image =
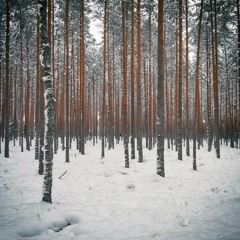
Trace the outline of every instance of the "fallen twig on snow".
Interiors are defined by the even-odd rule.
[[[67,172],[67,169],[59,178],[59,179],[64,176]]]

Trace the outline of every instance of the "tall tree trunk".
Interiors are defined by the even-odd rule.
[[[214,0],[214,27],[215,51],[215,75],[213,85],[214,83],[214,109],[216,132],[216,145],[215,143],[216,150],[216,154],[217,158],[220,158],[220,138],[219,115],[219,102],[218,83],[218,44],[217,25],[217,15],[216,4],[216,0]]]
[[[36,87],[35,104],[35,160],[38,160],[39,158],[39,110],[40,92],[40,12],[38,12],[37,17],[37,29],[36,48],[37,49],[36,56]],[[38,4],[41,2],[38,0]]]
[[[142,106],[141,87],[141,16],[140,12],[141,6],[141,0],[138,0],[137,3],[137,120],[138,118],[137,125],[137,142],[138,156],[138,160],[139,162],[143,162],[143,158],[142,139],[142,127],[143,129],[142,122]]]
[[[182,0],[179,0],[179,67],[178,71],[179,69],[178,93],[178,122],[177,126],[178,138],[178,160],[182,160],[182,16]]]
[[[106,42],[107,38],[107,10],[108,0],[105,0],[104,9],[104,43],[103,56],[104,60],[103,67],[103,86],[102,111],[102,129],[101,136],[102,140],[101,147],[101,157],[104,158],[105,156],[105,113],[106,95],[106,50],[107,46]]]
[[[20,119],[19,136],[20,136],[19,141],[21,148],[21,152],[25,151],[24,150],[24,143],[23,138],[24,140],[24,120],[23,122],[24,116],[24,80],[23,71],[24,73],[23,52],[23,32],[22,21],[22,17],[21,8],[20,10],[20,67],[21,65],[20,72]]]
[[[153,146],[153,129],[152,120],[153,120],[152,116],[153,112],[152,91],[152,7],[151,2],[150,0],[149,11],[149,46],[148,52],[149,50],[149,62],[148,66],[149,78],[149,100],[148,107],[149,105],[148,120],[148,136],[149,134],[148,141],[149,141],[148,146],[149,150],[151,150]]]
[[[127,109],[127,56],[126,47],[127,49],[126,40],[125,21],[125,2],[126,1],[122,0],[122,44],[123,64],[123,101],[122,105],[123,113],[123,132],[124,144],[125,164],[125,168],[129,168],[129,162],[128,143],[128,128]]]
[[[80,28],[80,38],[81,48],[80,46],[81,60],[80,58],[81,64],[80,71],[81,71],[80,75],[81,79],[81,129],[80,144],[81,154],[85,155],[85,146],[84,148],[85,142],[85,100],[85,51],[84,42],[85,44],[84,37],[84,0],[81,0],[81,9]]]
[[[113,135],[113,139],[112,141],[113,145],[113,149],[115,144],[114,140],[114,136],[116,139],[116,123],[115,125],[116,120],[116,116],[114,115],[116,106],[115,96],[116,94],[116,85],[115,68],[115,32],[113,28],[112,46],[112,63],[111,67],[112,71],[112,120],[113,128],[112,126]]]
[[[166,73],[165,78],[165,90],[166,102],[165,107],[166,105],[166,124],[165,131],[167,139],[167,148],[170,149],[170,135],[171,129],[170,116],[170,109],[171,107],[169,97],[170,99],[169,95],[168,78],[167,60],[166,52],[165,48],[164,50],[165,62],[165,69]]]
[[[164,44],[163,40],[164,40],[163,18],[163,6],[164,0],[158,0],[158,84],[157,88],[158,92],[157,93],[157,126],[157,174],[161,176],[161,177],[165,177],[164,162],[164,120],[165,122],[164,113]]]
[[[213,74],[213,84],[214,104],[214,123],[215,139],[214,144],[216,151],[216,157],[220,159],[220,145],[219,141],[220,139],[219,134],[220,136],[219,129],[219,117],[218,88],[218,46],[217,33],[217,20],[216,13],[217,15],[216,8],[216,1],[214,0],[214,3],[212,3],[212,0],[210,0],[211,10],[211,18],[212,38],[212,48]]]
[[[44,148],[44,141],[45,123],[44,108],[45,110],[44,93],[44,82],[42,81],[41,80],[43,76],[43,69],[41,65],[40,70],[40,79],[39,77],[40,82],[40,86],[39,91],[40,89],[39,96],[40,94],[39,99],[40,104],[39,111],[39,168],[38,170],[40,175],[43,175],[44,171],[44,165],[43,163],[45,155]]]
[[[39,164],[38,173],[41,175],[45,174],[44,173],[44,163],[43,163],[45,155],[44,147],[45,135],[44,136],[45,128],[45,116],[44,111],[45,107],[44,94],[44,81],[42,81],[44,70],[43,66],[41,64],[40,59],[42,55],[42,50],[40,50],[39,53],[39,97],[39,141]],[[42,49],[42,34],[41,21],[41,17],[40,15],[39,21],[40,19],[40,32],[39,43],[40,49]],[[46,37],[48,37],[47,32],[46,33]],[[41,4],[41,1],[38,2]],[[40,14],[41,15],[41,11]]]
[[[179,29],[176,27],[176,51],[175,55],[176,61],[176,65],[175,82],[175,90],[174,99],[175,103],[174,108],[174,131],[175,147],[175,151],[178,151],[178,116],[178,93],[179,83],[178,85],[179,79],[179,44]],[[178,19],[176,17],[176,26],[177,26]]]
[[[196,155],[196,142],[198,131],[197,133],[198,127],[197,125],[199,114],[200,95],[199,90],[199,75],[200,57],[200,42],[201,36],[202,18],[203,4],[203,0],[201,0],[201,4],[199,20],[198,33],[198,38],[197,53],[196,72],[195,94],[195,104],[194,111],[193,136],[193,170],[197,170]]]
[[[30,151],[30,138],[29,134],[30,126],[30,116],[29,112],[30,102],[30,81],[29,64],[29,59],[28,52],[29,54],[29,49],[28,38],[27,40],[27,48],[26,46],[27,54],[27,77],[26,81],[25,104],[25,130],[26,146],[26,150]],[[26,37],[27,39],[27,36]]]
[[[10,135],[9,130],[10,110],[10,92],[10,81],[9,77],[10,73],[10,65],[9,67],[10,61],[9,62],[10,54],[10,0],[6,0],[6,74],[5,99],[5,143],[5,151],[4,156],[7,158],[9,158],[9,145]]]
[[[135,159],[135,120],[134,121],[135,115],[135,103],[134,105],[135,100],[135,96],[134,92],[135,88],[135,81],[134,60],[135,62],[134,55],[134,15],[134,0],[132,0],[131,3],[131,159]]]
[[[71,45],[71,86],[70,107],[70,128],[71,126],[70,133],[70,144],[71,142],[72,144],[72,138],[75,138],[76,134],[75,119],[75,113],[76,95],[75,97],[76,89],[76,85],[75,68],[75,59],[74,36],[74,32],[72,28],[71,33],[72,33],[71,40],[72,40]],[[70,145],[70,149],[71,147],[71,143]]]
[[[188,46],[188,0],[184,1],[186,2],[186,86],[185,91],[186,89],[185,95],[186,93],[186,100],[185,98],[186,103],[185,107],[186,113],[186,132],[186,155],[189,156],[190,156],[189,138],[189,94],[188,96],[189,88],[188,78],[189,74],[189,67]]]
[[[95,87],[95,73],[93,69],[92,80],[92,103],[93,101],[92,106],[93,106],[92,113],[92,132],[93,142],[93,146],[95,146],[96,136],[95,122],[95,118],[98,116],[95,115],[96,111],[96,104],[95,95],[96,97],[95,90],[96,92]]]
[[[61,136],[62,149],[64,152],[65,148],[65,142],[64,138],[65,134],[65,125],[64,127],[65,121],[65,115],[64,117],[65,109],[65,90],[65,81],[64,74],[65,70],[64,68],[60,75],[61,83],[60,101],[59,112],[58,120],[60,136]],[[65,65],[65,60],[63,65],[64,67]],[[65,52],[64,54],[64,60],[65,58]]]
[[[33,77],[31,77],[31,91],[30,89],[31,95],[31,103],[30,120],[30,146],[32,146],[32,141],[34,138],[34,127],[35,121],[34,123],[35,109],[35,95],[36,95],[34,90],[34,86],[35,78]]]
[[[51,35],[52,33],[51,40],[51,44],[52,42],[51,49],[52,68],[53,87],[53,91],[55,100],[55,111],[54,120],[55,124],[54,135],[54,154],[57,154],[58,146],[58,106],[58,86],[59,80],[58,82],[59,76],[59,70],[57,73],[57,77],[56,79],[55,68],[55,33],[54,35],[55,27],[54,29],[55,23],[54,24],[55,14],[55,9],[54,0],[50,0],[52,1],[52,18]],[[59,49],[58,50],[59,52]]]
[[[238,141],[240,142],[240,13],[239,4],[239,0],[237,0],[237,19],[238,23],[237,25],[238,33],[238,37],[237,39],[238,43],[237,48],[238,46],[238,63],[237,61],[238,67],[238,139],[239,137]]]
[[[52,176],[53,154],[53,147],[54,125],[54,101],[52,85],[51,62],[51,48],[47,36],[47,0],[41,0],[40,14],[41,30],[41,50],[42,60],[43,76],[42,81],[44,82],[45,92],[45,102],[46,110],[45,108],[46,114],[46,132],[45,155],[45,159],[46,157],[45,166],[44,179],[43,192],[43,196],[42,200],[45,202],[52,203]]]
[[[3,92],[2,88],[3,88],[2,70],[2,63],[0,60],[0,154],[2,153],[2,149],[1,145],[2,147],[1,141],[2,143],[3,127],[3,102],[4,98],[2,92]],[[15,142],[15,137],[14,139],[14,144]],[[16,79],[15,82],[16,84]]]
[[[68,34],[68,30],[69,6],[69,2],[70,1],[66,0],[65,19],[65,83],[66,89],[65,87],[66,92],[65,99],[65,115],[66,123],[65,121],[66,139],[66,153],[65,157],[66,157],[65,161],[67,162],[71,161],[68,159],[70,158],[69,154],[70,142],[70,135],[69,116],[69,53]]]
[[[148,133],[149,135],[148,128],[148,77],[147,70],[146,61],[144,58],[143,63],[144,79],[144,134],[146,142],[146,148],[148,148],[148,136],[149,138]]]
[[[14,123],[14,145],[15,147],[15,143],[18,136],[18,128],[17,113],[17,102],[18,104],[17,97],[17,76],[18,68],[16,63],[15,75],[14,82],[14,92],[15,96],[14,101],[14,115],[13,119]]]
[[[206,31],[206,45],[207,59],[206,63],[207,81],[207,134],[208,148],[208,152],[210,152],[212,147],[213,136],[212,123],[212,111],[211,94],[211,85],[210,68],[210,57],[208,41],[208,31]]]
[[[113,84],[112,67],[112,63],[110,51],[110,35],[111,34],[107,34],[107,41],[108,61],[107,59],[108,65],[108,109],[107,107],[108,115],[108,148],[109,150],[114,148],[114,131],[113,106]],[[108,29],[109,33],[110,33],[110,29]],[[109,23],[109,18],[108,21]]]

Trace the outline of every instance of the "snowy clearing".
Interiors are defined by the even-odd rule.
[[[130,160],[130,169],[124,169],[124,152],[122,144],[116,146],[114,150],[107,151],[104,159],[100,158],[101,149],[100,143],[93,147],[89,142],[86,146],[86,155],[82,156],[76,149],[70,150],[70,163],[65,163],[65,153],[60,150],[58,154],[54,156],[53,175],[53,205],[41,202],[43,177],[37,174],[38,161],[34,160],[34,151],[21,153],[19,147],[11,147],[10,158],[6,159],[0,154],[0,240],[18,239],[45,240],[59,239],[104,240],[126,240],[135,239],[146,240],[150,239],[183,240],[198,240],[202,239],[235,240],[240,239],[240,150],[221,146],[221,159],[216,159],[214,151],[209,154],[205,148],[197,151],[198,172],[192,171],[192,158],[185,155],[183,161],[177,160],[177,152],[170,150],[165,150],[165,162],[166,178],[162,178],[156,175],[156,150],[149,151],[144,148],[144,163],[139,163],[135,160]],[[58,178],[67,171],[60,179]]]

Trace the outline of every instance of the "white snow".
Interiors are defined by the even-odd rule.
[[[34,151],[21,153],[20,147],[11,147],[10,158],[6,159],[0,154],[0,240],[18,239],[45,240],[57,239],[62,240],[76,239],[87,240],[129,240],[133,239],[144,240],[154,239],[161,240],[210,240],[214,239],[223,240],[235,240],[240,239],[240,150],[221,146],[221,159],[216,159],[214,151],[208,153],[205,148],[197,152],[198,172],[192,171],[192,158],[183,154],[183,161],[177,160],[177,152],[165,149],[165,163],[166,177],[162,178],[156,175],[156,149],[149,151],[144,148],[144,163],[139,163],[135,160],[130,160],[130,169],[124,169],[124,150],[122,144],[116,145],[115,149],[110,151],[106,150],[106,157],[101,159],[101,146],[100,142],[94,148],[89,142],[86,146],[86,155],[82,156],[75,148],[70,151],[70,163],[65,163],[65,154],[61,149],[54,158],[53,171],[53,204],[48,204],[41,202],[43,177],[37,174],[38,161],[34,160]],[[67,174],[59,178],[67,170]]]

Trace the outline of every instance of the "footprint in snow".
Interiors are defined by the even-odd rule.
[[[211,191],[214,193],[219,193],[220,191],[221,190],[217,187],[213,187],[212,189],[211,187]]]
[[[179,226],[184,227],[185,227],[190,224],[191,220],[190,222],[190,219],[186,218],[181,217],[183,216],[177,215],[176,218],[177,218],[179,222],[178,221]]]
[[[10,189],[6,183],[3,185],[3,186],[6,191],[10,190]]]
[[[135,190],[135,185],[131,184],[128,184],[126,187],[126,188],[131,190]]]

